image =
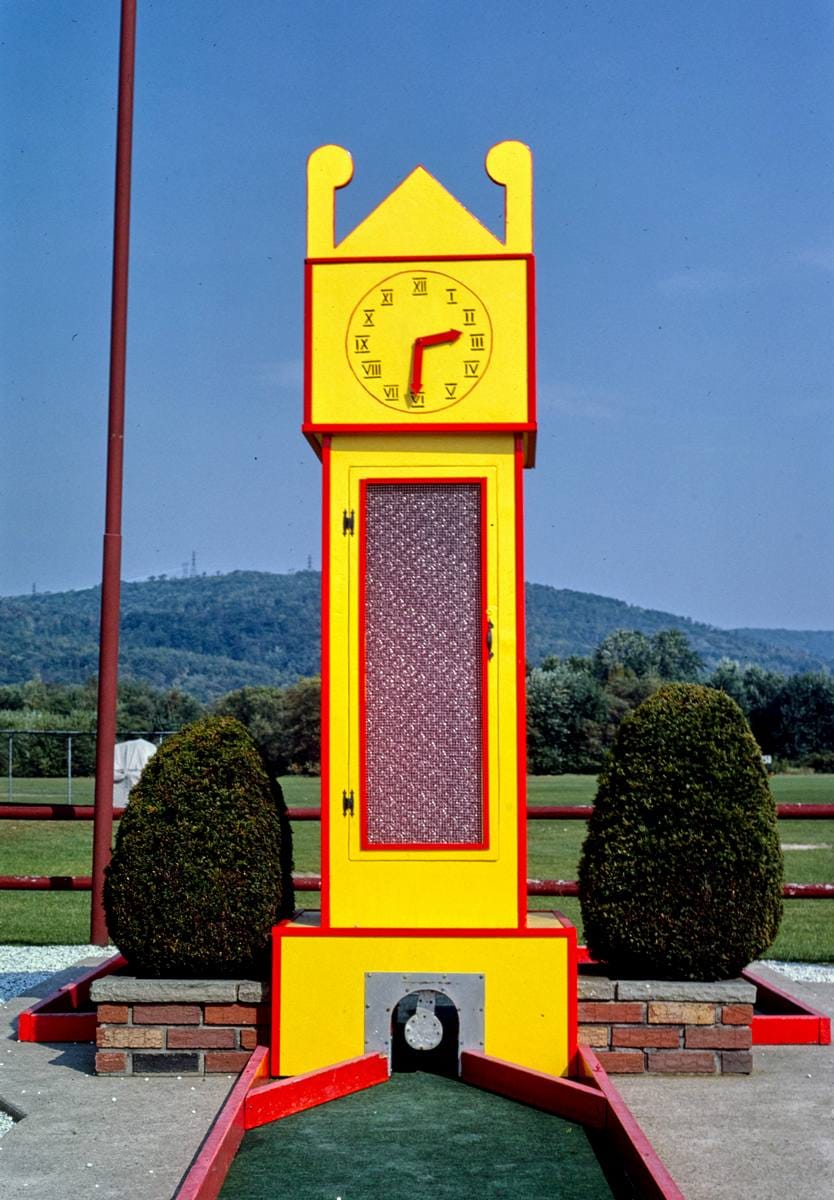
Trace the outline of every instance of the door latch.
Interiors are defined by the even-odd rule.
[[[343,535],[354,534],[355,516],[354,510],[349,511],[343,510]]]
[[[354,793],[352,789],[349,793],[343,789],[342,803],[343,807],[343,815],[354,815]]]

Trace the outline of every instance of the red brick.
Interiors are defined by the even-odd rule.
[[[753,1014],[753,1005],[748,1005],[738,1004],[736,1005],[727,1005],[723,1006],[721,1019],[723,1024],[728,1025],[751,1025]]]
[[[238,1073],[244,1069],[250,1058],[250,1051],[210,1051],[205,1054],[205,1069],[206,1073],[224,1072],[229,1073]]]
[[[637,1023],[644,1022],[646,1018],[646,1005],[640,1002],[599,1002],[587,1001],[578,1003],[578,1020],[583,1023]]]
[[[201,1027],[177,1027],[169,1028],[167,1034],[167,1049],[176,1049],[207,1048],[222,1049],[236,1049],[237,1031],[232,1029]]]
[[[127,1024],[129,1013],[128,1005],[104,1004],[97,1005],[97,1020],[99,1024]]]
[[[644,1073],[644,1055],[638,1051],[595,1051],[596,1055],[602,1066],[609,1073]]]
[[[687,1027],[685,1034],[685,1044],[686,1048],[699,1049],[706,1048],[728,1050],[748,1050],[752,1045],[750,1026],[706,1026]]]
[[[135,1024],[184,1025],[198,1025],[202,1017],[200,1005],[179,1005],[149,1004],[147,1005],[134,1005],[133,1018]]]
[[[267,1022],[269,1018],[269,1007],[265,1005],[247,1004],[233,1004],[229,1005],[205,1005],[205,1024],[240,1025],[254,1025]]]
[[[617,1047],[650,1048],[679,1048],[681,1039],[679,1026],[638,1025],[627,1026],[615,1026],[612,1032],[612,1046]]]
[[[735,1073],[748,1074],[752,1072],[753,1066],[753,1057],[751,1051],[729,1051],[721,1053],[721,1063],[723,1073]]]
[[[258,1045],[264,1045],[269,1044],[269,1029],[265,1026],[259,1026],[256,1028],[246,1028],[240,1030],[240,1047],[251,1051]]]
[[[716,1056],[708,1051],[682,1050],[675,1051],[669,1050],[662,1050],[648,1053],[648,1071],[658,1073],[689,1074],[712,1074],[716,1072]]]
[[[115,1073],[122,1073],[126,1071],[127,1067],[127,1054],[123,1052],[109,1051],[97,1051],[95,1058],[95,1069],[98,1074]]]

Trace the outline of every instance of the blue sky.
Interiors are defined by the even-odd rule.
[[[507,136],[529,142],[534,152],[538,281],[540,437],[537,469],[527,474],[527,578],[607,595],[718,624],[834,628],[832,332],[834,289],[834,16],[825,0],[496,3],[139,0],[128,360],[123,575],[178,574],[195,551],[198,570],[287,570],[320,565],[317,461],[301,436],[301,315],[306,156],[319,143],[339,142],[355,156],[355,181],[340,194],[339,233],[347,232],[419,162],[492,228],[499,229],[502,196],[482,170],[487,148]],[[0,0],[0,395],[0,595],[85,587],[98,580],[103,523],[118,15],[117,0]]]

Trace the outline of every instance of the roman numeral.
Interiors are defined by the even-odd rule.
[[[425,395],[423,391],[415,393],[409,391],[407,398],[407,402],[411,408],[423,408],[425,405]]]
[[[374,327],[374,322],[373,317],[376,309],[363,309],[364,319],[362,323],[362,327]]]
[[[454,398],[456,393],[457,385],[458,387],[457,381],[452,382],[448,382],[444,384],[445,389],[447,398]]]
[[[458,288],[454,287],[446,288],[448,296],[447,304],[458,304],[455,294]]]
[[[399,384],[386,384],[388,385],[383,385],[384,396],[385,400],[394,401],[399,399]]]
[[[381,288],[381,306],[393,306],[393,289],[389,288]]]
[[[428,294],[427,283],[427,277],[423,276],[419,276],[415,277],[412,277],[413,287],[412,295],[419,296],[424,296]]]
[[[475,308],[463,308],[464,316],[464,324],[469,325],[475,324]]]
[[[466,377],[477,377],[480,364],[480,360],[464,360],[464,373]]]
[[[485,334],[470,334],[470,348],[473,350],[483,350],[485,347]]]
[[[354,341],[355,341],[354,353],[369,353],[369,335],[355,335]]]
[[[362,363],[362,368],[366,378],[381,378],[381,360],[369,360]]]

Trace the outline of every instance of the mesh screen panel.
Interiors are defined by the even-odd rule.
[[[366,484],[365,640],[366,772],[364,795],[367,839],[370,844],[432,844],[479,843],[483,835],[482,694],[482,639],[481,490],[479,482]]]

